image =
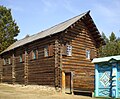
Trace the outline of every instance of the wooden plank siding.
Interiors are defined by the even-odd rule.
[[[84,23],[82,21],[78,23],[73,27],[68,29],[67,28],[67,32],[64,36],[64,41],[65,41],[70,44],[72,45],[72,56],[63,56],[62,61],[62,69],[63,71],[67,71],[68,73],[68,71],[73,72],[73,90],[91,91],[95,90],[94,89],[94,64],[91,63],[91,60],[87,59],[86,58],[86,49],[93,50],[94,50],[95,54],[95,57],[97,57],[97,52],[95,40],[93,38],[90,32]]]

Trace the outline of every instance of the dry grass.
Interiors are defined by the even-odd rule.
[[[37,86],[33,85],[33,86],[28,85],[28,86],[17,85],[1,84],[0,85],[0,99],[93,99],[90,97],[82,96],[74,95],[70,95],[59,93],[54,90],[54,88],[52,88],[41,86]]]

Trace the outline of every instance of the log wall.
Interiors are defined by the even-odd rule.
[[[47,85],[54,86],[54,75],[55,65],[55,61],[54,56],[44,57],[44,47],[48,45],[53,44],[54,47],[55,43],[55,38],[53,37],[48,37],[48,38],[37,41],[32,43],[33,44],[28,45],[28,84],[32,84]],[[32,60],[30,54],[31,50],[34,50],[32,49],[37,49],[38,51],[38,59]]]
[[[39,40],[33,42],[24,46],[17,48],[13,51],[7,52],[6,55],[3,56],[3,59],[9,59],[7,58],[11,57],[11,62],[13,63],[9,64],[3,65],[3,75],[2,73],[3,78],[2,82],[12,83],[27,84],[31,84],[46,85],[55,86],[55,60],[54,53],[55,53],[54,51],[52,56],[44,57],[44,47],[45,47],[52,44],[53,45],[53,49],[55,49],[55,36],[51,36],[53,37],[49,37]],[[31,51],[35,50],[33,49],[37,49],[38,53],[38,58],[36,59],[32,59],[31,56]],[[23,62],[20,62],[20,56],[21,54],[24,55],[24,59]],[[2,58],[1,61],[3,61]],[[9,54],[10,53],[12,54]]]
[[[2,63],[3,61],[2,66],[2,82],[8,83],[12,83],[12,64],[8,64],[8,60],[6,60],[6,65],[4,64],[4,60],[2,58]],[[6,59],[11,58],[12,60],[12,57],[10,53],[8,55],[6,54],[4,55],[4,59]]]
[[[73,72],[73,89],[76,90],[89,91],[93,91],[94,89],[94,64],[91,63],[91,60],[86,58],[86,51],[87,49],[92,50],[95,52],[95,57],[97,57],[97,52],[95,40],[93,38],[90,32],[86,26],[81,20],[79,23],[75,24],[75,26],[69,28],[69,30],[68,28],[64,37],[64,41],[68,42],[71,46],[72,44],[72,56],[63,56],[62,61],[62,68],[64,72],[68,71]]]
[[[86,56],[86,50],[91,50],[89,51],[94,52],[94,56],[97,57],[97,45],[101,44],[98,42],[100,37],[97,33],[92,33],[93,30],[95,32],[94,28],[93,23],[88,21],[89,26],[84,22],[82,18],[66,29],[66,30],[51,36],[46,37],[42,39],[36,40],[34,41],[14,49],[9,52],[4,53],[4,55],[2,55],[2,58],[7,58],[11,57],[13,63],[9,64],[3,65],[2,81],[5,82],[14,83],[27,84],[31,84],[48,85],[57,87],[62,88],[62,81],[63,83],[65,78],[63,80],[62,77],[62,72],[65,76],[65,72],[71,72],[71,76],[73,81],[72,80],[73,86],[72,84],[73,90],[92,91],[94,90],[94,64],[91,63],[91,59],[87,59]],[[72,56],[70,56],[62,55],[62,52],[64,44],[70,44],[72,47]],[[53,44],[53,56],[51,51],[51,55],[47,57],[44,56],[44,48],[49,45]],[[32,59],[31,56],[31,52],[36,49],[38,54],[36,59]],[[24,61],[20,63],[20,55],[24,53]],[[92,20],[89,17],[85,19],[86,23],[88,19]],[[64,83],[64,87],[65,87],[65,83]],[[90,29],[91,26],[91,31]]]

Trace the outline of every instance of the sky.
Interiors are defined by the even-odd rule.
[[[114,32],[117,37],[120,37],[120,0],[0,0],[0,5],[6,6],[6,7],[11,9],[13,18],[16,22],[20,29],[20,32],[18,36],[17,35],[17,39],[21,39],[25,37],[27,35],[32,35],[51,27],[57,24],[67,20],[82,13],[86,12],[89,10],[91,11],[90,14],[92,17],[100,33],[104,32],[108,38],[110,36],[111,32]]]

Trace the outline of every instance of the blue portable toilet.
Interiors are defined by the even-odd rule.
[[[108,57],[98,58],[93,59],[92,63],[96,64],[95,65],[95,97],[109,97],[116,98],[120,98],[120,55],[116,56],[112,56]]]

